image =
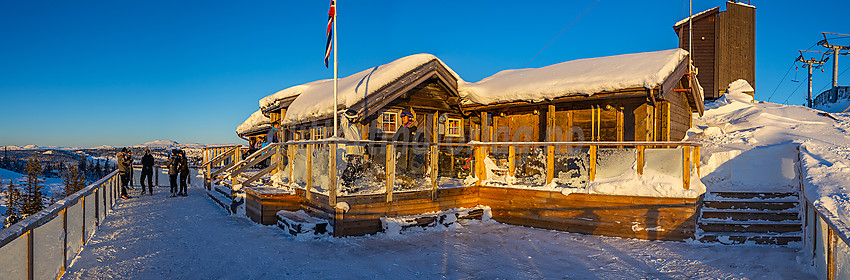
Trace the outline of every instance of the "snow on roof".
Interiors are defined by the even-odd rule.
[[[271,127],[271,123],[270,119],[265,116],[262,112],[262,110],[258,110],[252,114],[252,115],[236,128],[236,132],[240,135],[261,129]]]
[[[385,86],[393,82],[405,74],[433,60],[437,60],[444,67],[460,82],[462,81],[459,76],[435,56],[430,54],[416,54],[404,57],[386,64],[370,68],[338,80],[338,101],[340,110],[350,107]],[[282,125],[287,125],[325,118],[333,114],[334,101],[333,96],[333,79],[321,80],[298,86],[292,91],[300,91],[300,95],[291,103],[282,121]]]
[[[279,91],[271,95],[265,97],[260,100],[259,103],[261,110],[264,110],[273,106],[277,103],[277,101],[301,94],[311,83],[307,83],[309,84],[298,85],[287,88]]]
[[[692,18],[696,19],[698,17],[704,14],[714,10],[717,9],[719,10],[720,9],[719,5],[718,7],[711,8],[707,10],[703,11],[693,15],[690,17],[685,18],[679,21],[675,24],[674,23],[674,27],[687,23],[688,20]]]
[[[639,87],[652,88],[661,85],[666,77],[671,74],[679,63],[687,56],[688,52],[680,49],[669,50],[584,59],[569,61],[544,67],[501,71],[476,83],[459,83],[459,92],[469,100],[467,102],[483,104],[517,101],[530,101],[534,102],[576,94],[591,95],[600,92]]]

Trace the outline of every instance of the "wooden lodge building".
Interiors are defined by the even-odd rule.
[[[340,110],[354,110],[357,114],[354,121],[359,128],[361,140],[388,140],[401,124],[400,114],[405,111],[413,114],[418,128],[428,142],[509,141],[539,142],[544,141],[677,141],[683,139],[692,122],[691,113],[703,113],[702,89],[687,74],[687,52],[680,49],[577,60],[540,68],[502,71],[477,83],[467,83],[435,56],[424,54],[413,55],[339,79]],[[331,136],[333,109],[332,80],[322,80],[285,89],[261,100],[261,111],[274,123],[280,123],[283,140],[320,139]]]
[[[755,89],[755,7],[744,3],[729,1],[726,4],[726,10],[722,11],[717,7],[695,14],[692,19],[693,33],[693,52],[694,66],[698,69],[697,76],[705,90],[705,100],[714,100],[721,97],[730,83],[738,79],[744,79]],[[679,38],[679,47],[688,51],[689,37],[688,20],[686,18],[676,23],[673,28]]]
[[[614,141],[632,142],[655,141],[681,141],[692,122],[692,113],[703,113],[703,93],[698,81],[688,74],[688,52],[681,49],[575,60],[539,68],[503,71],[475,83],[467,82],[435,56],[427,54],[412,55],[339,79],[339,110],[349,116],[340,119],[341,131],[358,131],[352,135],[338,134],[344,138],[363,140],[389,140],[401,125],[401,113],[409,113],[415,116],[416,125],[425,142],[454,143],[509,141],[513,142]],[[395,217],[479,205],[492,206],[493,219],[504,223],[591,234],[660,240],[685,240],[694,237],[697,207],[701,191],[687,197],[648,197],[584,194],[563,195],[560,191],[494,187],[480,184],[464,187],[438,188],[435,182],[432,189],[393,193],[394,180],[386,179],[387,192],[380,194],[351,195],[311,192],[310,187],[294,189],[294,193],[279,193],[263,188],[246,187],[246,213],[254,221],[265,224],[279,224],[278,210],[305,210],[313,216],[331,221],[336,236],[371,234],[382,230],[381,217]],[[267,117],[272,126],[279,126],[280,140],[315,140],[331,136],[333,109],[333,80],[321,80],[284,89],[260,100],[260,113]],[[249,118],[238,134],[250,138],[262,134],[263,128]],[[695,169],[687,159],[691,154],[683,148],[681,165],[686,182]],[[289,153],[291,181],[294,157]],[[380,162],[385,155],[375,154],[373,160]],[[476,155],[476,162],[488,155]],[[439,165],[430,160],[433,171]],[[663,227],[663,231],[646,230]]]

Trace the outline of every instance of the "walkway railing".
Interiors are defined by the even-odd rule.
[[[105,217],[110,214],[113,206],[120,195],[117,170],[83,189],[51,205],[44,210],[0,231],[0,279],[56,279],[61,276],[86,243],[92,236]]]
[[[806,171],[801,167],[799,171],[801,194],[803,201],[804,229],[804,250],[811,254],[818,278],[830,280],[839,279],[850,279],[850,242],[850,228],[836,214],[807,196]],[[801,157],[799,161],[802,167],[803,162]]]
[[[663,174],[681,180],[683,189],[689,189],[691,177],[699,173],[699,144],[690,142],[483,142],[453,143],[401,142],[334,139],[310,140],[272,144],[265,154],[276,152],[281,160],[274,161],[268,169],[278,168],[277,183],[305,191],[306,200],[327,196],[327,203],[332,207],[336,204],[338,196],[347,196],[385,194],[387,202],[393,201],[393,194],[397,192],[431,190],[434,195],[437,189],[468,186],[561,187],[583,187],[591,181],[616,177],[630,172]]]

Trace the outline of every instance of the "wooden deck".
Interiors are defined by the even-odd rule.
[[[246,211],[248,216],[256,222],[268,225],[276,223],[276,213],[281,210],[295,211],[302,210],[313,216],[330,221],[333,225],[335,236],[357,236],[382,232],[381,217],[398,217],[445,210],[459,207],[490,206],[495,220],[501,223],[585,234],[653,240],[682,241],[693,238],[696,225],[697,209],[700,199],[643,197],[587,194],[576,194],[564,195],[556,191],[531,190],[514,188],[484,187],[463,187],[459,188],[439,189],[434,193],[430,190],[393,193],[392,200],[388,201],[386,194],[337,197],[337,201],[348,203],[350,209],[344,213],[331,207],[327,195],[312,193],[308,199],[304,191],[299,189],[293,194],[266,193],[261,190],[246,188]]]

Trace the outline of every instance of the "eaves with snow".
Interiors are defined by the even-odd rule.
[[[262,110],[257,110],[248,118],[241,124],[237,126],[236,130],[237,134],[241,136],[253,134],[266,131],[271,127],[271,123],[270,119],[263,114]]]

